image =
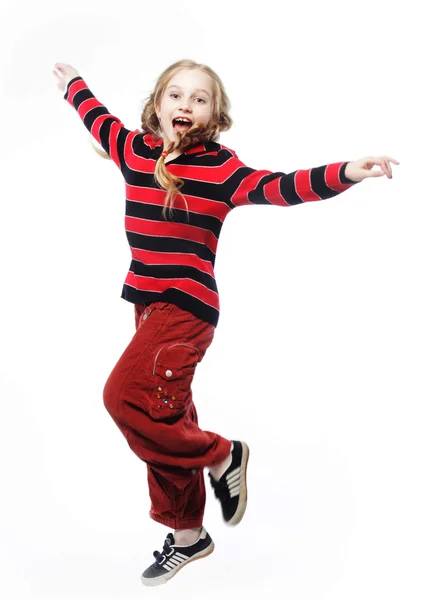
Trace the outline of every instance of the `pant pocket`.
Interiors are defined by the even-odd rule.
[[[191,344],[177,343],[170,345],[164,346],[158,350],[154,360],[152,374],[153,382],[150,407],[151,417],[155,419],[161,419],[179,416],[185,412],[191,395],[191,386],[200,354],[197,348]]]

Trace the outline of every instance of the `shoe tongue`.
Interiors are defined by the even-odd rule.
[[[168,533],[166,540],[169,540],[169,545],[174,545],[175,543],[175,539],[173,534],[172,533]]]

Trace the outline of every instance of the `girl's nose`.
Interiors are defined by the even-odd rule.
[[[186,100],[182,100],[180,105],[181,109],[188,110],[189,108],[189,102]]]

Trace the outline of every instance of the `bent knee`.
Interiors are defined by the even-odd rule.
[[[121,401],[120,397],[119,390],[116,385],[114,385],[112,380],[108,379],[103,389],[103,403],[105,407],[109,414],[113,417],[117,416],[119,405]]]

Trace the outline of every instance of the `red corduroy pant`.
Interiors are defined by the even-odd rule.
[[[174,529],[194,528],[202,526],[206,497],[203,469],[221,463],[230,452],[231,442],[215,433],[201,430],[198,426],[197,412],[193,403],[191,386],[197,364],[201,361],[214,336],[215,327],[172,303],[154,302],[147,305],[135,304],[136,333],[109,376],[103,391],[104,404],[112,418],[125,437],[129,446],[147,466],[149,492],[151,501],[150,518]]]

